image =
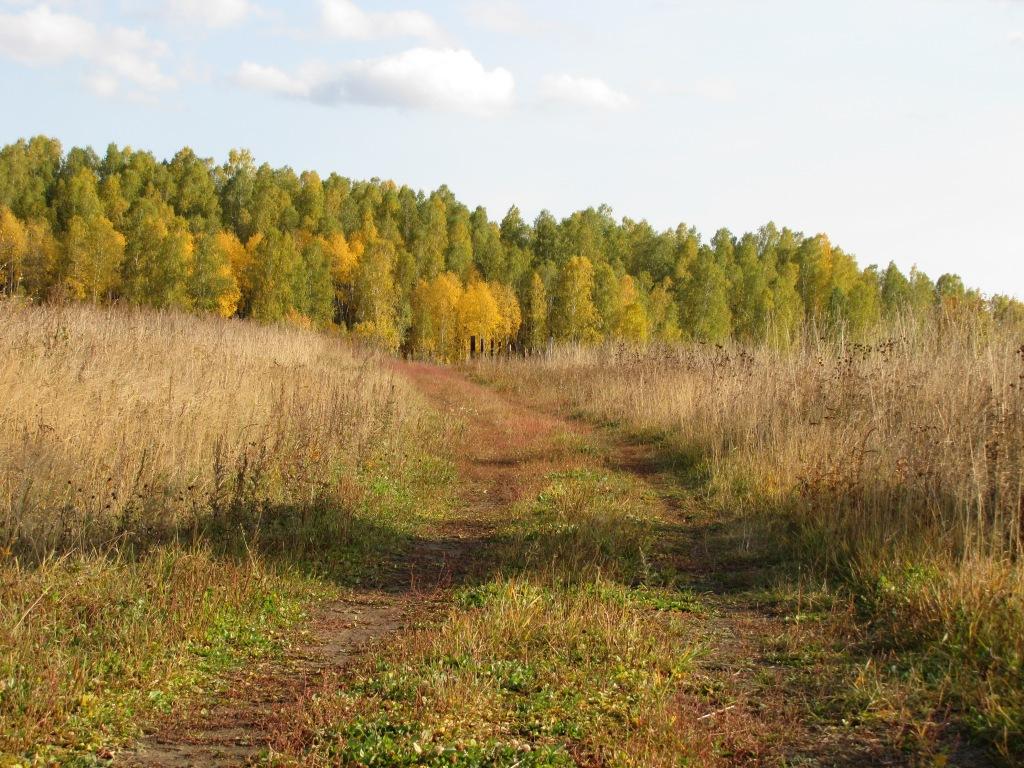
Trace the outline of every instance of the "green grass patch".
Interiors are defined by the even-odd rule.
[[[510,518],[485,558],[497,566],[498,575],[456,591],[450,613],[442,623],[422,629],[384,651],[341,689],[315,701],[303,726],[305,750],[289,758],[301,764],[525,766],[677,764],[687,751],[676,726],[677,697],[700,646],[694,639],[692,615],[708,612],[699,594],[663,585],[672,581],[656,567],[662,547],[660,505],[650,488],[631,475],[593,467],[551,473],[540,493],[512,507]]]
[[[142,559],[130,562],[83,556],[47,562],[28,572],[9,566],[0,573],[3,588],[0,666],[0,755],[5,763],[62,762],[89,755],[118,744],[137,733],[140,721],[153,711],[169,711],[181,698],[197,694],[217,675],[240,662],[277,653],[281,633],[303,617],[303,605],[318,594],[313,586],[297,578],[266,571],[257,561],[216,558],[207,550],[170,547],[155,550]]]
[[[599,576],[634,583],[642,583],[652,578],[652,554],[657,546],[657,502],[650,492],[629,475],[596,469],[578,469],[548,475],[548,484],[534,499],[515,510],[513,520],[507,525],[495,558],[511,571],[542,572],[554,580],[585,582]]]
[[[672,725],[672,693],[686,676],[696,652],[687,628],[675,612],[655,610],[613,584],[600,581],[568,586],[546,586],[526,577],[511,577],[462,591],[448,619],[439,627],[427,628],[407,638],[363,672],[352,685],[321,702],[309,713],[308,750],[301,760],[346,765],[573,765],[581,758],[638,766],[667,746]]]
[[[385,464],[368,464],[350,487],[340,484],[334,496],[317,498],[302,506],[276,506],[268,501],[250,500],[252,506],[191,532],[185,542],[110,553],[71,554],[26,567],[11,561],[0,566],[0,764],[94,764],[97,755],[139,736],[141,725],[158,713],[168,713],[194,699],[210,696],[225,673],[245,662],[279,654],[285,633],[304,618],[308,604],[337,594],[337,585],[353,585],[382,578],[422,527],[445,514],[450,501],[451,461],[423,453]]]

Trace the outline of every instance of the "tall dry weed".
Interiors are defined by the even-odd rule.
[[[116,540],[159,542],[200,525],[235,527],[250,516],[301,515],[327,498],[345,507],[346,495],[357,493],[352,481],[356,469],[381,457],[402,456],[402,446],[425,417],[390,375],[379,356],[328,337],[299,329],[149,312],[69,306],[36,307],[0,301],[0,403],[0,547],[37,560],[50,551],[99,545]]]
[[[916,669],[907,679],[926,680],[931,692],[920,700],[940,714],[951,707],[961,711],[957,719],[1010,755],[1024,752],[1024,573],[1020,567],[1024,553],[1024,341],[1012,330],[981,324],[940,323],[894,328],[890,339],[869,345],[809,337],[790,350],[713,346],[562,348],[538,359],[482,363],[479,374],[507,387],[559,401],[594,417],[660,435],[682,481],[736,527],[756,529],[759,548],[822,583],[840,584],[877,650],[896,659],[892,669]]]

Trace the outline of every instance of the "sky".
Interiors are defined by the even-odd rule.
[[[647,220],[658,229],[693,224],[708,238],[722,226],[741,234],[770,221],[810,234],[822,232],[864,264],[917,266],[934,277],[953,271],[986,293],[1024,294],[1024,85],[1024,0],[435,0],[107,0],[0,0],[1,144],[40,133],[56,137],[67,147],[119,143],[170,157],[184,145],[221,163],[231,148],[249,147],[259,161],[357,178],[387,178],[429,191],[445,183],[469,206],[484,205],[496,220],[514,203],[531,219],[544,208],[561,217],[581,208],[607,203],[618,217]]]

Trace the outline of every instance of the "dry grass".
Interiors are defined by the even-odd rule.
[[[798,494],[802,511],[862,558],[870,553],[917,556],[925,549],[929,555],[1016,557],[1022,553],[1021,526],[1024,515],[1024,354],[1018,338],[951,331],[944,333],[919,333],[870,347],[812,343],[795,352],[701,347],[662,348],[643,351],[622,347],[561,349],[541,361],[497,366],[486,374],[515,388],[557,391],[593,416],[639,428],[670,432],[677,447],[710,469],[714,484],[742,499],[746,488],[786,501]]]
[[[354,578],[383,561],[413,532],[418,518],[444,502],[450,467],[440,446],[450,440],[445,427],[391,374],[383,357],[330,337],[298,329],[140,311],[68,306],[36,307],[10,300],[0,303],[0,553],[0,763],[49,759],[52,755],[97,754],[134,734],[148,715],[204,688],[221,670],[253,654],[273,653],[276,632],[298,619],[304,602],[332,587],[300,572]]]
[[[998,329],[941,324],[926,328],[900,329],[890,341],[864,346],[810,339],[794,350],[705,347],[560,349],[541,359],[483,364],[478,374],[508,388],[575,408],[594,418],[658,436],[679,477],[700,498],[719,509],[740,513],[738,525],[755,525],[762,543],[820,581],[842,584],[870,628],[871,638],[898,668],[913,667],[934,686],[930,707],[958,710],[957,718],[1007,752],[1024,747],[1024,693],[1020,684],[1024,654],[1024,576],[1018,564],[1024,552],[1024,350],[1018,337]]]
[[[205,523],[237,526],[241,518],[307,513],[328,499],[349,510],[358,492],[354,479],[361,466],[402,456],[405,438],[423,432],[421,423],[429,417],[395,381],[376,354],[303,330],[203,319],[182,315],[50,306],[38,308],[0,302],[0,401],[6,403],[0,433],[0,547],[37,559],[50,551],[94,546],[118,537],[138,541],[160,540]]]

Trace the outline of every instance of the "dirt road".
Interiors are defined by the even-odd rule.
[[[654,490],[659,515],[672,522],[663,531],[677,560],[676,567],[699,588],[709,609],[692,619],[694,639],[704,647],[688,687],[679,697],[680,727],[729,765],[904,765],[909,758],[866,725],[845,723],[828,712],[820,681],[808,680],[798,649],[826,647],[812,641],[815,629],[793,621],[786,606],[775,605],[755,583],[757,563],[727,563],[714,556],[715,523],[696,515],[650,445],[631,442],[475,384],[460,370],[432,365],[395,363],[396,374],[405,378],[437,409],[457,416],[466,426],[455,450],[459,484],[455,514],[430,526],[395,566],[393,583],[356,592],[317,608],[304,639],[281,658],[233,673],[217,703],[178,720],[161,722],[134,752],[120,756],[116,763],[128,766],[232,766],[257,761],[285,736],[298,708],[309,705],[310,693],[332,685],[345,685],[345,669],[369,649],[378,649],[411,624],[443,617],[451,587],[485,576],[494,565],[480,556],[511,505],[535,495],[548,474],[595,462],[629,473]],[[602,445],[597,457],[564,448],[576,436]],[[811,665],[827,664],[829,659],[813,659]]]

